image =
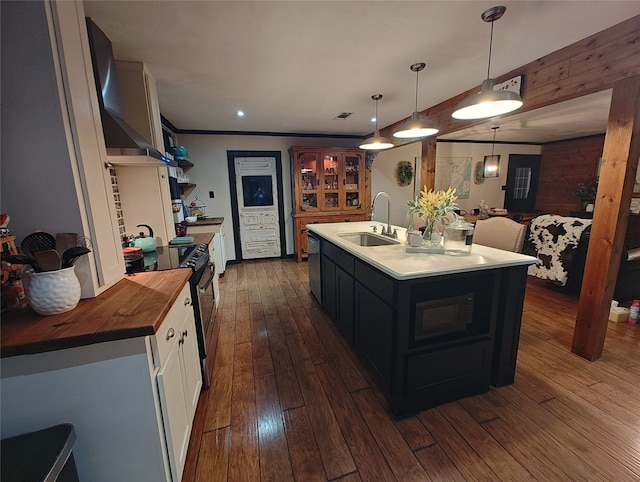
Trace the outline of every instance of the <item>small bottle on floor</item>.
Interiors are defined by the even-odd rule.
[[[638,324],[638,320],[640,312],[640,300],[633,300],[633,302],[631,306],[630,305],[629,323],[632,324]]]

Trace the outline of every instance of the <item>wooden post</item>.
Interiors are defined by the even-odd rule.
[[[617,81],[614,85],[600,172],[598,189],[587,257],[572,345],[573,352],[589,360],[595,360],[601,357],[606,334],[610,304],[614,292],[625,234],[628,222],[631,197],[640,155],[640,76]]]
[[[429,189],[434,189],[435,183],[436,146],[436,136],[430,137],[422,141],[422,152],[421,154],[422,158],[421,169],[420,190],[424,189],[425,185]]]

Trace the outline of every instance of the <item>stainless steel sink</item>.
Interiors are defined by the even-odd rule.
[[[353,233],[348,233],[338,234],[338,236],[345,240],[360,246],[366,247],[381,246],[399,244],[398,240],[367,232],[355,232]]]

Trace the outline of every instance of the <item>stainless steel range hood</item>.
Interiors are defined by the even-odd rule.
[[[104,139],[107,150],[108,161],[113,164],[139,166],[150,165],[175,165],[177,164],[160,152],[132,127],[125,122],[119,88],[111,42],[101,29],[88,17],[86,22],[94,74],[100,108]]]
[[[152,146],[139,134],[122,119],[105,109],[101,109],[101,115],[105,142],[107,149],[107,153],[108,161],[113,164],[124,165],[146,165],[151,164],[172,165],[176,165],[176,163],[165,156]]]

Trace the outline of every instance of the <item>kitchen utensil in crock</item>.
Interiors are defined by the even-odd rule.
[[[63,252],[72,247],[82,245],[84,244],[78,244],[78,233],[56,233],[55,237],[56,243],[56,250],[62,255]]]
[[[148,225],[144,224],[141,224],[136,227],[146,227],[149,232],[147,237],[144,232],[140,232],[140,236],[132,240],[131,246],[136,247],[140,247],[144,253],[149,252],[155,251],[157,246],[152,228]]]
[[[60,256],[58,252],[54,249],[50,249],[34,253],[34,257],[38,265],[42,271],[52,271],[59,270],[62,265],[62,261]]]
[[[69,248],[63,252],[62,257],[62,268],[73,266],[75,262],[79,257],[89,253],[91,250],[83,246],[75,246]]]
[[[55,249],[56,245],[56,241],[54,236],[45,232],[35,232],[25,237],[21,243],[21,251],[28,256],[33,257],[36,252]]]
[[[20,265],[26,264],[30,265],[34,271],[39,272],[40,270],[36,261],[32,256],[22,255],[18,255],[2,256],[2,260],[12,264],[22,264]]]

